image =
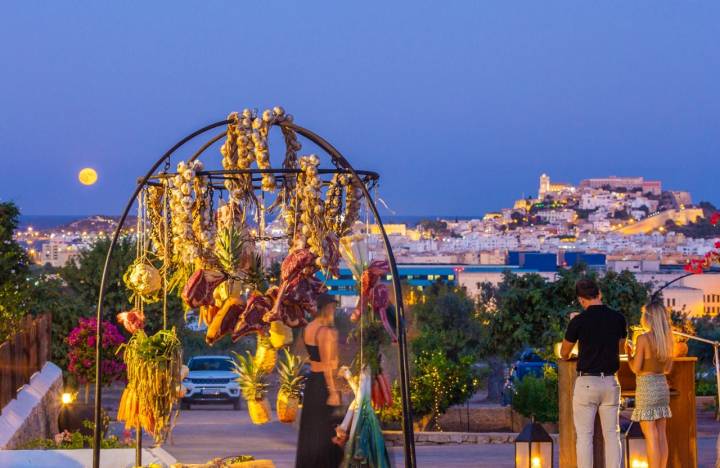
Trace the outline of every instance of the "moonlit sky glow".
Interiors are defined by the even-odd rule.
[[[161,154],[185,134],[245,107],[267,108],[279,103],[296,116],[297,122],[321,134],[342,151],[357,168],[377,170],[382,176],[379,194],[398,215],[473,215],[507,206],[517,197],[536,193],[538,176],[545,171],[555,180],[573,182],[591,176],[636,175],[661,179],[667,188],[691,190],[695,200],[720,201],[716,172],[720,158],[720,50],[718,38],[719,1],[547,2],[405,1],[387,2],[302,2],[188,1],[118,2],[105,1],[45,2],[28,0],[4,3],[0,23],[0,158],[3,173],[0,200],[16,200],[24,214],[119,214],[137,180]],[[80,186],[76,175],[82,167],[95,167],[103,177],[93,187]],[[283,153],[277,141],[271,143],[271,160],[279,164]],[[217,169],[220,158],[216,148],[202,160]]]

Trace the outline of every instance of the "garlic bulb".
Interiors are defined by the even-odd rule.
[[[196,174],[203,171],[204,167],[201,161],[196,160],[191,163],[193,173],[195,174],[193,186],[195,196],[194,203],[192,210],[193,216],[193,221],[192,225],[195,242],[203,258],[212,262],[215,238],[215,220],[212,209],[212,195],[209,185],[209,176]]]
[[[200,253],[195,242],[192,225],[193,209],[194,202],[192,198],[192,184],[194,177],[194,164],[189,166],[182,160],[177,166],[177,174],[169,180],[171,221],[172,235],[173,255],[177,262],[184,265],[191,265]]]
[[[167,183],[163,182],[164,186],[161,187],[153,185],[148,187],[147,205],[148,217],[150,221],[151,227],[150,233],[151,243],[156,254],[159,259],[164,262],[166,254],[165,249],[165,211],[163,205],[165,202],[165,191],[167,188]],[[172,251],[171,242],[171,237],[168,232],[167,242],[170,252]]]
[[[300,157],[299,162],[301,173],[298,177],[297,191],[300,204],[300,231],[304,242],[312,253],[318,257],[317,265],[322,268],[323,246],[323,240],[325,236],[325,226],[324,209],[320,189],[322,184],[317,171],[319,159],[314,155]]]
[[[360,186],[360,182],[356,181],[354,177],[347,175],[347,184],[348,184],[345,202],[345,209],[343,214],[343,218],[340,231],[339,230],[338,235],[343,236],[351,232],[354,224],[359,218],[360,206],[360,201],[363,196],[363,192]]]
[[[253,120],[251,137],[254,147],[254,153],[257,164],[260,169],[271,169],[267,139],[269,129],[274,120],[274,116],[271,110],[267,110],[263,112],[262,118],[257,117]],[[274,192],[276,184],[274,175],[270,173],[262,173],[262,189],[267,192]]]

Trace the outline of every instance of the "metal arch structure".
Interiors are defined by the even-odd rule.
[[[380,230],[391,271],[395,302],[396,326],[402,407],[402,426],[404,441],[405,467],[416,468],[416,461],[413,424],[413,413],[410,395],[408,353],[404,308],[400,280],[397,265],[389,239],[380,215],[366,184],[367,178],[378,175],[367,171],[356,171],[346,158],[330,143],[315,133],[292,122],[285,121],[274,124],[291,129],[314,143],[330,156],[335,166],[351,176],[357,181]],[[150,183],[159,167],[168,160],[179,148],[196,137],[210,130],[232,123],[232,120],[222,120],[206,126],[188,135],[180,140],[158,159],[138,182],[124,209],[113,234],[103,267],[96,311],[96,344],[95,355],[96,367],[95,376],[93,452],[93,468],[99,468],[100,464],[102,375],[101,366],[101,346],[104,292],[109,268],[109,264],[124,224],[141,190]],[[190,161],[194,160],[225,135],[224,131],[204,144],[191,156]],[[360,175],[366,176],[365,181]]]

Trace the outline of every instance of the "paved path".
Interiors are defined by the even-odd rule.
[[[234,411],[230,406],[217,406],[194,406],[191,411],[182,411],[173,435],[174,445],[168,443],[163,447],[179,461],[190,463],[204,462],[214,457],[221,457],[245,454],[249,454],[259,458],[268,458],[273,460],[278,468],[293,467],[297,432],[293,426],[274,422],[261,426],[256,426],[251,423],[246,410]],[[513,467],[514,448],[510,443],[500,445],[446,446],[423,446],[417,447],[418,466],[423,467],[463,468],[468,467],[508,468]],[[701,468],[714,468],[716,438],[708,436],[699,437],[698,450]],[[398,466],[403,466],[402,450],[394,447],[391,451]]]

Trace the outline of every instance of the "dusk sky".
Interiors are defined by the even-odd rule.
[[[0,159],[2,166],[0,200],[16,200],[24,214],[119,214],[136,181],[162,153],[186,134],[244,107],[284,106],[301,124],[324,136],[345,154],[356,168],[377,170],[381,175],[380,197],[400,215],[474,215],[512,205],[514,198],[536,193],[540,173],[547,172],[554,180],[572,182],[591,176],[636,175],[661,179],[667,188],[691,190],[694,199],[720,203],[717,172],[720,168],[720,1],[634,1],[630,2],[524,1],[249,2],[243,1],[57,2],[18,0],[4,2],[0,19]],[[99,171],[99,183],[89,188],[77,183],[77,172],[87,165]],[[203,158],[207,166],[220,167],[220,154],[215,149]],[[270,158],[278,166],[284,151],[276,140]]]

